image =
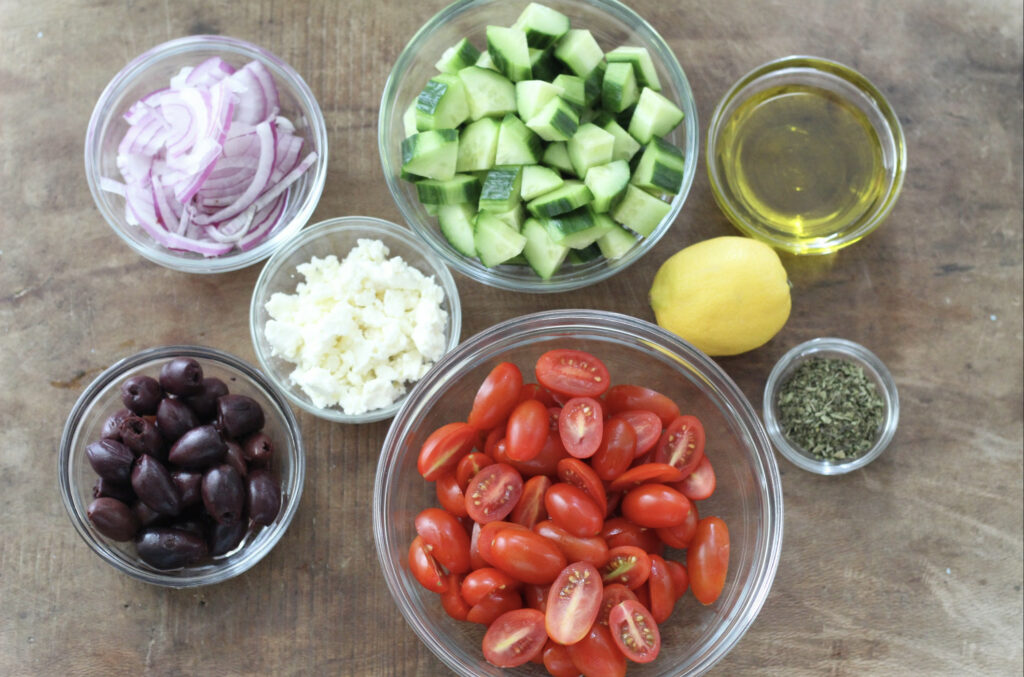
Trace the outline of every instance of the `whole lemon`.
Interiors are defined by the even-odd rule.
[[[791,308],[790,290],[786,272],[777,253],[768,245],[746,237],[726,236],[703,241],[685,248],[668,259],[657,272],[650,290],[649,299],[659,325],[683,338],[711,356],[736,355],[761,346],[781,330],[789,316]]]

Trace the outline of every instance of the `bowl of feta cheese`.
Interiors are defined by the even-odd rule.
[[[308,227],[269,258],[257,281],[250,306],[250,330],[256,355],[264,371],[296,406],[319,417],[341,423],[368,423],[392,418],[411,389],[443,355],[458,345],[461,328],[461,307],[454,279],[441,260],[408,229],[374,217],[349,216],[331,219]]]

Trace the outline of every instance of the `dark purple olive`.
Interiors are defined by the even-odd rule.
[[[156,425],[163,438],[169,443],[173,443],[190,430],[200,425],[199,419],[189,407],[180,400],[167,397],[160,402],[156,415]]]
[[[233,440],[230,440],[225,443],[227,448],[224,458],[224,462],[232,466],[238,472],[241,477],[245,478],[248,472],[248,466],[243,451],[242,446]]]
[[[180,568],[198,562],[207,556],[207,547],[204,539],[191,532],[165,527],[144,528],[136,538],[136,545],[139,557],[145,562],[156,568],[166,570]]]
[[[266,470],[258,469],[251,469],[247,479],[247,510],[250,518],[254,524],[265,525],[272,523],[277,516],[280,508],[281,498],[279,482],[273,474]]]
[[[166,457],[166,444],[156,425],[149,420],[136,415],[131,415],[122,420],[119,430],[122,441],[127,447],[137,455],[146,454],[162,460]]]
[[[122,420],[133,414],[127,409],[120,409],[109,417],[105,421],[101,431],[101,438],[108,439],[113,439],[121,441],[119,426]]]
[[[171,478],[177,488],[180,498],[180,504],[182,509],[188,508],[194,506],[201,505],[202,501],[201,491],[202,473],[185,470],[179,470],[171,473]]]
[[[254,467],[267,467],[270,463],[273,453],[273,445],[271,439],[264,433],[260,432],[249,436],[242,443],[243,454],[246,460]]]
[[[87,516],[99,532],[105,536],[115,541],[129,541],[134,537],[140,527],[140,522],[130,507],[121,501],[110,497],[101,497],[94,500],[87,508]]]
[[[142,455],[136,462],[131,474],[131,481],[132,487],[141,501],[154,510],[162,514],[174,516],[180,512],[181,506],[180,496],[168,470],[157,460],[148,455]]]
[[[208,424],[194,428],[183,435],[171,448],[168,457],[169,463],[188,468],[203,469],[221,461],[227,448],[225,443],[217,429],[212,424]]]
[[[209,515],[219,523],[230,524],[240,520],[242,516],[245,502],[245,488],[241,477],[233,467],[227,464],[223,464],[212,468],[203,475],[202,490],[203,503]]]
[[[166,516],[159,513],[149,507],[141,501],[137,500],[132,506],[132,510],[138,519],[142,527],[150,526],[162,522],[166,521]]]
[[[102,439],[88,445],[85,450],[87,458],[94,471],[102,478],[111,482],[124,484],[129,481],[135,456],[129,448],[120,442],[112,439]]]
[[[135,501],[136,497],[129,483],[115,483],[101,477],[95,481],[93,488],[93,498],[107,497],[116,499],[129,505]]]
[[[259,403],[245,395],[230,394],[218,398],[218,424],[227,437],[240,439],[261,429],[264,424],[264,413]]]
[[[198,394],[193,395],[183,398],[184,402],[193,410],[202,422],[212,421],[218,416],[217,401],[220,397],[227,395],[229,391],[225,383],[216,377],[207,377],[202,380],[202,386]]]
[[[233,551],[241,542],[248,530],[248,520],[239,520],[231,524],[224,524],[217,522],[213,522],[209,529],[207,540],[210,557],[217,557]]]
[[[193,519],[177,519],[169,526],[171,528],[193,534],[201,538],[205,538],[205,529],[200,521]]]
[[[179,396],[185,396],[196,395],[202,391],[203,371],[201,365],[193,358],[178,357],[163,365],[159,377],[159,384],[167,392]]]
[[[155,414],[158,406],[164,395],[159,383],[151,377],[141,374],[130,377],[123,382],[120,389],[121,399],[125,407],[140,416]]]

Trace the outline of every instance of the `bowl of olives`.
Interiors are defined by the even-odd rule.
[[[63,502],[78,533],[101,558],[122,572],[145,582],[176,588],[192,587],[225,581],[251,568],[273,548],[290,524],[300,501],[305,471],[304,452],[298,423],[282,394],[261,372],[238,358],[215,349],[197,346],[167,346],[144,350],[107,368],[82,392],[69,415],[61,439],[58,474]]]

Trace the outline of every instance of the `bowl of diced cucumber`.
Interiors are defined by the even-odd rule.
[[[533,292],[557,292],[583,287],[612,276],[640,259],[676,221],[694,179],[699,144],[696,106],[685,74],[667,43],[641,16],[615,0],[546,0],[542,3],[504,0],[462,0],[442,10],[416,33],[399,57],[384,89],[378,127],[380,155],[389,189],[408,225],[451,266],[471,279],[503,289]]]

